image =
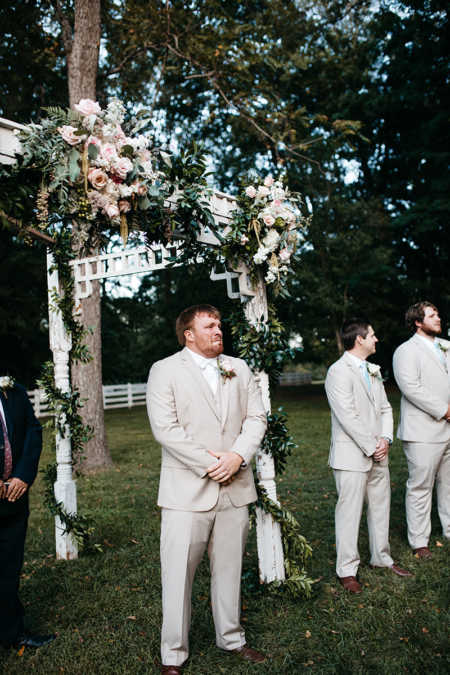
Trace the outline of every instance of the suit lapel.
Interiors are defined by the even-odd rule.
[[[10,442],[13,436],[13,424],[12,415],[10,411],[10,400],[11,392],[8,398],[4,395],[3,391],[0,391],[0,397],[2,404],[5,417],[5,421]]]
[[[183,364],[189,373],[189,377],[195,381],[200,392],[206,400],[212,411],[220,422],[221,418],[221,415],[210,387],[203,376],[199,367],[195,364],[193,359],[187,352],[187,347],[181,353],[181,359]]]
[[[222,423],[222,429],[224,428],[228,412],[230,396],[231,381],[230,378],[225,379],[221,374],[219,380],[219,386],[221,401]]]
[[[370,389],[365,378],[363,378],[359,368],[357,366],[353,361],[353,359],[349,357],[344,354],[348,366],[352,371],[372,404],[372,405],[376,405],[375,404],[373,393],[373,383],[371,379],[372,386]],[[371,377],[369,373],[369,378]]]
[[[413,339],[422,351],[424,353],[428,355],[430,359],[437,363],[442,370],[447,373],[446,365],[445,365],[444,361],[440,358],[438,353],[434,346],[430,348],[423,344],[423,340],[419,336],[415,335],[412,339]]]

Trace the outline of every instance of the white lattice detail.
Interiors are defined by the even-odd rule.
[[[92,293],[92,281],[127,275],[142,274],[167,267],[170,264],[177,266],[172,259],[177,257],[181,242],[174,242],[172,246],[166,247],[156,244],[151,247],[142,246],[132,249],[124,249],[111,253],[98,255],[82,259],[75,260],[70,263],[73,269],[75,284],[75,296],[76,300],[87,297]]]

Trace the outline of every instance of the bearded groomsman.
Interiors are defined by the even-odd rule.
[[[176,334],[182,350],[152,366],[148,380],[147,402],[149,418],[155,439],[163,446],[158,504],[161,508],[161,564],[163,620],[161,639],[162,672],[171,675],[179,673],[189,654],[188,637],[190,624],[192,584],[196,569],[207,548],[209,557],[211,574],[211,603],[218,647],[247,661],[258,663],[265,660],[264,656],[246,644],[244,631],[240,623],[240,588],[242,561],[248,530],[248,504],[256,500],[251,461],[263,438],[266,429],[267,419],[259,388],[245,362],[240,359],[221,356],[223,349],[220,313],[210,305],[196,305],[184,310],[176,321]]]
[[[358,537],[363,505],[367,500],[367,518],[372,567],[386,567],[399,576],[413,576],[410,572],[397,566],[390,555],[389,537],[390,479],[388,464],[388,453],[393,435],[393,419],[391,407],[387,399],[380,372],[380,367],[365,360],[375,352],[378,340],[370,323],[361,317],[345,321],[341,330],[341,337],[345,351],[342,357],[329,368],[325,383],[325,387],[331,411],[331,443],[329,463],[333,470],[338,497],[335,512],[336,546],[337,557],[336,572],[340,583],[349,592],[360,593],[362,589],[356,577],[360,561],[358,546]]]
[[[418,558],[427,560],[433,556],[428,547],[431,530],[431,511],[433,486],[436,481],[438,510],[444,537],[450,539],[450,381],[449,377],[450,363],[450,342],[437,338],[441,331],[441,322],[437,308],[429,302],[423,301],[411,306],[406,313],[406,324],[414,333],[413,337],[398,347],[394,354],[393,363],[395,379],[402,393],[400,419],[398,436],[403,442],[403,447],[408,463],[409,476],[406,486],[406,512],[409,544]]]

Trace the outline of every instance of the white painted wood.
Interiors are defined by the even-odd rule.
[[[16,135],[15,132],[25,128],[25,126],[4,118],[0,118],[0,163],[7,164],[12,164],[16,161],[15,154],[20,152],[20,144]]]
[[[280,526],[273,520],[272,516],[258,507],[256,511],[257,533],[257,543],[260,580],[264,583],[269,583],[276,580],[285,580],[284,557]],[[245,304],[244,309],[247,321],[258,328],[262,326],[262,322],[267,321],[268,313],[266,290],[264,282],[261,278],[254,289],[254,296]],[[256,455],[256,470],[259,483],[265,490],[270,498],[279,505],[276,492],[274,460],[272,456],[260,450]],[[269,381],[267,373],[260,371],[257,375],[265,409],[269,415],[271,411]]]
[[[53,355],[55,374],[55,386],[64,393],[70,392],[69,357],[71,346],[71,336],[66,332],[61,313],[54,301],[55,296],[59,296],[61,291],[57,272],[52,254],[47,253],[47,267],[50,347]],[[76,483],[73,479],[70,429],[63,414],[57,411],[55,421],[64,431],[63,435],[57,431],[56,442],[57,478],[54,487],[54,491],[57,502],[61,502],[66,512],[72,514],[77,513]],[[56,558],[60,559],[73,559],[78,557],[78,548],[77,543],[70,534],[64,533],[64,527],[59,518],[55,517]]]

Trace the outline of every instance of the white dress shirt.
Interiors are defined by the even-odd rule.
[[[206,358],[194,351],[188,348],[189,352],[197,366],[199,367],[204,377],[211,389],[214,395],[218,392],[217,391],[219,380],[219,372],[216,358]]]

